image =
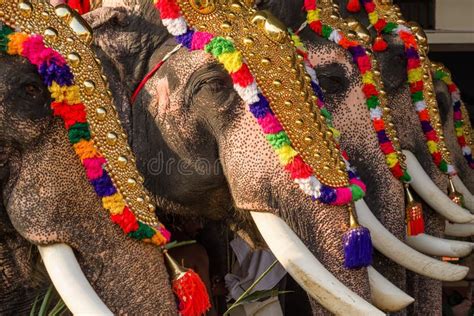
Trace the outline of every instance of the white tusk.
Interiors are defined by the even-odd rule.
[[[386,312],[395,312],[399,311],[414,302],[414,298],[408,295],[390,282],[377,271],[373,267],[369,266],[368,269],[369,282],[371,286],[371,297],[373,304],[381,309]]]
[[[462,224],[448,223],[450,222],[446,221],[445,228],[445,234],[449,236],[458,237],[469,237],[473,235],[474,235],[474,224],[470,223]]]
[[[464,184],[460,178],[457,175],[452,178],[455,187],[457,191],[463,195],[464,199],[464,206],[472,212],[474,212],[474,197]]]
[[[455,265],[440,261],[425,255],[413,249],[401,241],[389,232],[377,219],[370,210],[364,200],[358,200],[355,204],[359,222],[370,230],[373,244],[376,249],[387,257],[403,267],[424,276],[443,281],[456,281],[461,280],[469,273],[469,268],[461,266]]]
[[[251,212],[251,215],[259,231],[274,255],[290,275],[315,299],[328,310],[337,315],[359,315],[363,316],[370,315],[385,315],[384,313],[363,299],[348,288],[335,277],[319,262],[298,237],[288,226],[285,222],[274,214],[259,212]]]
[[[402,150],[406,157],[407,169],[412,177],[412,181],[410,184],[420,197],[432,208],[441,215],[452,222],[459,223],[466,223],[474,220],[474,216],[470,212],[451,201],[449,197],[437,187],[426,173],[414,155],[410,151]]]
[[[420,234],[415,236],[407,236],[405,242],[411,247],[419,251],[428,255],[444,257],[463,257],[467,256],[471,253],[474,244],[469,242],[445,239],[435,237],[430,235],[424,234]]]
[[[113,315],[112,313],[95,292],[84,275],[71,248],[65,244],[53,244],[46,246],[38,246],[42,258],[49,275],[56,289],[64,302],[73,315]]]

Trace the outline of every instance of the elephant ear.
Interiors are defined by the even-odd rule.
[[[441,122],[443,125],[447,123],[449,115],[453,108],[451,102],[452,104],[451,96],[447,85],[441,80],[435,79],[433,81],[435,89],[436,96]]]

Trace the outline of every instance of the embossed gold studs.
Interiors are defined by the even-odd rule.
[[[91,94],[95,91],[96,87],[95,83],[93,81],[89,80],[85,80],[83,84],[85,89],[85,92],[90,95]]]
[[[266,58],[262,58],[261,61],[261,63],[266,66],[269,66],[271,64],[271,60],[270,59],[265,57]]]
[[[108,132],[106,137],[107,139],[107,143],[110,145],[115,145],[118,139],[118,135],[114,132]]]
[[[231,30],[232,26],[232,24],[230,22],[226,21],[221,24],[221,28],[222,30],[227,32]]]
[[[243,39],[243,43],[248,46],[253,45],[254,43],[254,39],[251,37],[244,37]]]
[[[214,0],[189,0],[189,2],[192,8],[196,11],[202,14],[209,14],[213,13],[216,9],[216,5]]]
[[[28,1],[24,0],[25,1],[21,1],[18,3],[18,7],[22,15],[26,17],[30,17],[33,10],[33,8],[32,4]]]
[[[122,167],[122,168],[126,166],[128,162],[128,161],[127,157],[123,156],[119,156],[117,159],[118,162],[120,167]]]
[[[72,12],[69,6],[62,4],[55,7],[55,14],[59,17],[67,24],[69,24],[72,18]]]
[[[57,40],[58,34],[57,30],[51,27],[45,28],[44,35],[47,41],[51,42],[55,42]]]
[[[103,107],[98,107],[96,110],[96,118],[101,121],[105,120],[107,115],[107,112],[105,108]]]
[[[81,57],[76,53],[71,53],[67,55],[67,58],[68,62],[72,67],[76,67],[80,65],[81,61]]]

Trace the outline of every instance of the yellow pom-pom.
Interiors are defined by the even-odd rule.
[[[456,136],[458,137],[463,136],[463,128],[461,127],[457,127],[459,128],[455,128]]]
[[[431,154],[436,152],[438,151],[438,147],[436,142],[430,140],[430,141],[427,142],[427,144],[429,151]]]
[[[307,11],[307,19],[308,23],[312,23],[311,22],[320,20],[320,9],[315,9],[317,10],[311,10]]]
[[[241,52],[237,51],[233,51],[235,52],[228,53],[224,53],[218,56],[218,60],[223,64],[225,69],[230,73],[233,73],[239,70],[242,66],[243,60]]]
[[[422,80],[422,69],[420,68],[415,68],[417,69],[412,69],[408,71],[408,82],[412,83],[415,82]]]
[[[387,155],[386,156],[386,161],[389,167],[390,168],[394,167],[397,163],[398,162],[398,158],[396,153],[391,153]]]
[[[366,71],[362,76],[362,82],[365,84],[370,84],[375,85],[375,82],[373,78],[373,72],[370,71]]]
[[[298,154],[291,146],[287,145],[283,145],[283,146],[277,149],[276,150],[277,155],[278,154],[280,162],[282,165],[286,165]]]
[[[378,19],[378,15],[375,11],[373,12],[372,12],[368,14],[369,20],[369,21],[372,25],[376,24],[379,18]]]
[[[109,211],[112,215],[117,215],[122,213],[125,206],[125,203],[123,197],[120,193],[115,193],[114,195],[105,197],[102,198],[103,207]]]

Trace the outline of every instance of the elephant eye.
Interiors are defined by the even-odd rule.
[[[318,77],[321,88],[325,94],[335,94],[341,92],[343,89],[343,79],[337,76],[330,76],[322,75]]]
[[[336,63],[332,63],[330,64],[320,65],[315,68],[321,89],[322,89],[325,95],[331,95],[344,93],[348,89],[349,85],[346,70],[342,64]]]
[[[27,96],[35,99],[42,95],[42,92],[40,88],[34,84],[25,84],[23,87],[24,92],[25,90],[26,96]]]

